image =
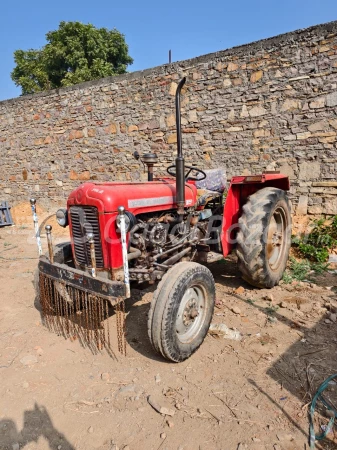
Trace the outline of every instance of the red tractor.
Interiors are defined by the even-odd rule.
[[[102,333],[102,324],[108,316],[108,309],[111,304],[120,312],[125,299],[130,297],[130,286],[141,283],[159,283],[153,297],[148,319],[148,334],[154,349],[167,359],[176,362],[183,361],[196,351],[205,338],[212,318],[215,299],[215,285],[211,270],[199,262],[207,262],[207,252],[216,252],[226,257],[235,247],[241,274],[246,281],[255,287],[270,288],[279,282],[286,267],[291,241],[291,209],[287,194],[289,187],[288,177],[275,172],[265,172],[260,175],[234,176],[225,195],[224,171],[220,169],[206,171],[185,164],[182,152],[180,93],[186,78],[179,82],[176,94],[177,155],[174,165],[167,168],[169,177],[153,178],[153,167],[157,159],[156,154],[145,154],[141,158],[148,167],[148,182],[90,182],[82,184],[69,195],[66,209],[57,210],[56,216],[59,225],[69,228],[71,242],[51,248],[51,227],[46,227],[49,246],[49,256],[41,256],[39,263],[39,293],[42,310],[48,321],[53,316],[54,323],[64,318],[66,332],[70,320],[74,331],[84,329],[82,336],[94,337],[104,344],[107,338]],[[123,328],[119,323],[120,342]]]

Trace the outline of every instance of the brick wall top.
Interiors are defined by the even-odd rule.
[[[136,79],[154,75],[159,75],[166,72],[175,73],[189,66],[194,66],[212,61],[221,60],[227,57],[231,57],[235,56],[239,57],[243,55],[247,56],[261,50],[268,51],[280,46],[297,45],[301,41],[311,39],[316,37],[318,41],[324,35],[337,32],[337,21],[333,21],[327,23],[293,31],[250,43],[237,46],[224,50],[203,55],[186,60],[178,61],[170,64],[166,64],[143,70],[116,76],[108,77],[63,88],[42,92],[37,94],[21,96],[16,98],[0,101],[0,105],[4,105],[41,97],[45,97],[51,95],[59,95],[71,91],[88,88],[92,86],[99,86],[111,83],[117,83],[126,80],[131,82]]]

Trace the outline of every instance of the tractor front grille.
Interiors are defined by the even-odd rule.
[[[97,208],[89,206],[72,206],[70,209],[70,215],[75,253],[75,259],[78,264],[82,266],[91,267],[90,246],[86,237],[88,233],[93,233],[95,244],[96,266],[98,268],[104,268],[102,247],[99,224],[99,217]]]

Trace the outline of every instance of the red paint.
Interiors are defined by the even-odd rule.
[[[246,203],[249,196],[261,189],[267,187],[274,187],[285,190],[289,190],[290,186],[288,177],[281,174],[261,174],[261,181],[251,183],[245,181],[247,176],[237,176],[232,178],[224,207],[221,240],[223,251],[223,255],[226,256],[230,253],[234,246],[235,242],[235,236],[238,229],[237,224],[241,214],[242,206]]]

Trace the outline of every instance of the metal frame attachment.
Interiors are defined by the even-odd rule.
[[[54,262],[54,258],[53,247],[51,231],[52,231],[52,226],[50,225],[46,225],[45,227],[47,239],[48,245],[49,258],[52,265]]]
[[[36,199],[31,197],[30,202],[33,215],[33,219],[34,225],[35,234],[38,250],[39,256],[43,255],[42,254],[42,248],[40,234],[38,222],[38,217],[36,211]]]
[[[92,233],[87,233],[87,238],[90,248],[91,266],[91,274],[94,278],[97,276],[96,271],[96,262],[95,245],[94,234]]]
[[[130,290],[129,268],[128,263],[128,255],[127,251],[126,232],[125,213],[125,209],[123,206],[119,206],[121,207],[118,207],[118,212],[120,217],[120,221],[119,225],[121,237],[122,251],[123,261],[124,277],[124,281],[126,292],[126,298],[130,298],[131,295]]]

